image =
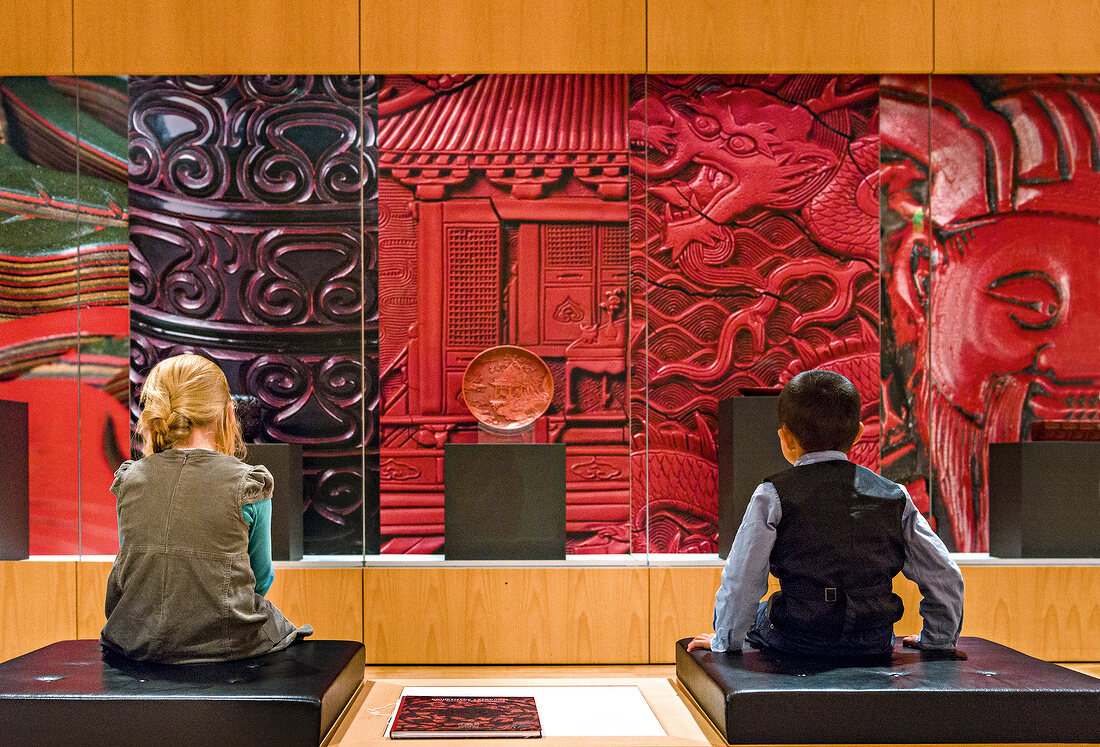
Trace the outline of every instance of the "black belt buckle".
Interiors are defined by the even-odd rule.
[[[835,602],[837,599],[837,589],[834,587],[825,587],[825,601],[830,602]]]

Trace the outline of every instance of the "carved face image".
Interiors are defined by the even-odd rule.
[[[1039,388],[1058,389],[1100,376],[1100,227],[1095,220],[1022,213],[1008,216],[954,234],[946,245],[947,262],[933,274],[931,374],[937,388],[959,411],[979,418],[989,405],[998,379],[1008,376],[1033,380]],[[1075,408],[1069,406],[1063,414],[1070,416]],[[1059,410],[1053,403],[1045,409]]]
[[[1100,225],[1096,220],[1040,213],[1016,213],[949,226],[941,257],[933,263],[929,311],[930,423],[922,423],[934,453],[940,491],[946,503],[957,548],[981,551],[987,549],[988,499],[986,474],[989,442],[1026,440],[1029,424],[1035,420],[1096,419],[1100,397]]]

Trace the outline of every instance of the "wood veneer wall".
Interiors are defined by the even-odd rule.
[[[313,624],[318,637],[364,641],[369,664],[635,664],[672,662],[674,641],[710,629],[713,597],[721,576],[719,567],[571,567],[278,568],[269,598],[295,622]],[[1049,661],[1100,662],[1100,566],[974,566],[962,566],[967,591],[963,635],[988,638]],[[97,637],[104,621],[103,602],[110,563],[87,561],[0,561],[0,661],[58,640]],[[899,635],[919,631],[918,592],[912,583],[900,578],[894,588],[905,600],[907,613],[894,629]]]
[[[830,0],[648,0],[626,0],[331,0],[322,4],[301,0],[229,0],[216,4],[183,0],[4,0],[5,23],[0,32],[0,74],[64,74],[364,72],[795,72],[1097,72],[1100,68],[1100,5],[1093,0],[865,0],[854,4]]]
[[[0,74],[380,72],[644,72],[943,72],[1100,71],[1100,4],[1087,0],[873,0],[839,4],[830,0],[649,0],[647,19],[643,0],[340,0],[319,4],[298,0],[233,0],[216,4],[171,0],[155,3],[124,0],[4,0],[5,23],[0,32]],[[323,637],[364,638],[373,662],[668,662],[671,640],[707,628],[718,570],[713,568],[541,569],[354,569],[282,569],[271,596],[293,619],[311,621]],[[990,637],[1037,656],[1062,661],[1100,661],[1100,570],[1096,567],[969,567],[965,568],[968,599],[965,634]],[[56,639],[96,635],[102,622],[102,596],[107,570],[105,564],[65,562],[0,563],[0,658],[8,658]],[[435,600],[432,615],[411,619],[421,593]]]
[[[993,566],[963,565],[965,592],[963,635],[990,639],[1041,659],[1064,662],[1100,662],[1100,566]],[[673,661],[672,641],[710,630],[714,593],[719,586],[720,568],[656,568],[650,568],[650,650],[653,663]],[[905,617],[894,626],[898,635],[917,633],[921,626],[918,608],[920,595],[914,583],[898,576],[893,587],[906,603]]]
[[[1,561],[0,566],[0,660],[10,659],[54,642],[74,638],[77,634],[77,598],[76,583],[77,563],[73,561]]]
[[[351,640],[362,640],[364,621],[362,568],[278,568],[276,579],[267,596],[293,623],[313,625],[317,638]],[[108,577],[112,564],[107,562],[83,561],[76,563],[75,633],[66,637],[97,638],[105,622],[104,601]]]

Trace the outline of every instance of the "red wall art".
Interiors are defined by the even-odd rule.
[[[553,404],[535,424],[535,440],[567,444],[567,540],[570,553],[622,553],[629,549],[630,472],[627,439],[627,314],[628,208],[627,77],[612,75],[386,76],[379,97],[379,170],[381,450],[381,529],[383,553],[430,553],[443,546],[443,444],[478,441],[477,423],[460,397],[462,376],[467,363],[483,349],[503,344],[520,345],[538,354],[549,366],[556,384]]]
[[[35,555],[114,554],[118,547],[114,497],[109,492],[113,473],[128,453],[129,431],[127,405],[128,312],[127,305],[126,81],[118,78],[25,77],[0,79],[0,357],[0,399],[24,401],[29,404],[30,552]]]
[[[1100,426],[1100,273],[1100,76],[1005,76],[937,77],[883,77],[882,94],[883,202],[883,278],[891,347],[883,347],[888,429],[884,454],[893,452],[886,475],[905,481],[927,479],[938,532],[959,552],[988,551],[988,445],[993,442],[1029,440],[1034,425],[1063,420]]]
[[[632,337],[642,342],[631,348],[632,546],[636,552],[716,552],[717,520],[716,413],[719,399],[778,387],[803,369],[828,368],[848,376],[861,392],[866,432],[851,454],[861,464],[877,468],[879,426],[878,259],[878,80],[867,76],[749,76],[688,75],[632,77],[630,120],[631,161],[630,276]]]

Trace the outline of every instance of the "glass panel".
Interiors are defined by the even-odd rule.
[[[719,549],[719,402],[728,398],[774,393],[793,375],[812,368],[828,368],[848,376],[861,392],[866,432],[850,453],[855,462],[878,468],[879,401],[877,165],[878,82],[876,76],[770,75],[699,75],[695,76],[649,76],[632,112],[643,134],[647,196],[635,234],[646,237],[647,383],[649,549],[656,553],[709,553]],[[760,454],[778,454],[778,442],[770,432],[760,436],[731,433],[732,448],[762,447]],[[761,411],[771,416],[771,402]]]
[[[988,551],[988,460],[990,443],[1059,437],[1056,432],[1097,425],[1100,370],[1096,333],[1100,310],[1096,267],[1100,254],[1098,186],[1100,115],[1100,79],[1096,76],[934,76],[930,98],[932,182],[930,224],[933,233],[930,300],[929,395],[932,465],[936,480],[933,505],[940,535],[959,551]]]
[[[360,88],[361,134],[361,227],[362,329],[363,395],[360,403],[363,428],[363,494],[362,505],[363,557],[378,554],[380,546],[379,519],[379,424],[380,402],[379,371],[379,301],[380,297],[378,235],[379,215],[378,204],[378,77],[369,75],[361,78]]]
[[[78,106],[79,184],[82,205],[110,205],[106,219],[91,212],[81,213],[81,222],[92,227],[80,235],[78,284],[80,343],[75,366],[79,380],[78,405],[79,441],[80,554],[84,555],[114,555],[118,550],[118,531],[114,497],[110,492],[114,472],[129,455],[129,324],[128,299],[127,130],[128,99],[126,79],[118,77],[51,77],[51,82]]]
[[[928,308],[932,274],[929,213],[929,140],[928,76],[882,76],[880,111],[881,130],[879,188],[882,243],[880,262],[881,344],[882,418],[881,471],[884,476],[906,486],[917,507],[926,517],[930,515],[928,368]],[[938,517],[929,517],[932,524],[939,524]]]
[[[649,493],[650,468],[647,424],[651,418],[649,410],[649,292],[649,255],[652,241],[656,236],[651,213],[647,163],[649,147],[646,95],[649,77],[645,75],[630,75],[629,81],[628,133],[630,149],[629,275],[629,377],[630,495],[630,530],[631,550],[635,553],[646,553],[648,561],[650,508]]]
[[[72,83],[56,84],[44,77],[11,77],[0,80],[4,111],[0,123],[0,398],[29,403],[30,551],[32,555],[78,554],[80,549],[78,469],[79,335],[80,300],[79,277],[79,249],[84,236],[107,224],[116,231],[125,226],[124,191],[109,183],[93,194],[81,195],[78,180],[76,92]]]
[[[615,75],[444,75],[385,77],[379,104],[380,180],[379,184],[381,445],[381,528],[383,553],[425,554],[444,550],[444,445],[479,442],[479,426],[462,396],[463,374],[476,355],[500,345],[521,346],[541,358],[550,369],[555,391],[548,410],[534,422],[533,442],[566,444],[567,546],[568,554],[613,554],[629,552],[630,460],[627,438],[626,311],[628,249],[626,77]],[[502,393],[502,411],[513,409],[529,392]]]
[[[360,76],[178,76],[131,78],[130,127],[132,379],[137,386],[155,362],[187,350],[205,355],[219,363],[240,401],[247,442],[294,444],[302,448],[305,554],[361,554],[363,550],[363,479],[364,403],[364,268],[361,226],[364,182],[373,169],[365,164]]]

